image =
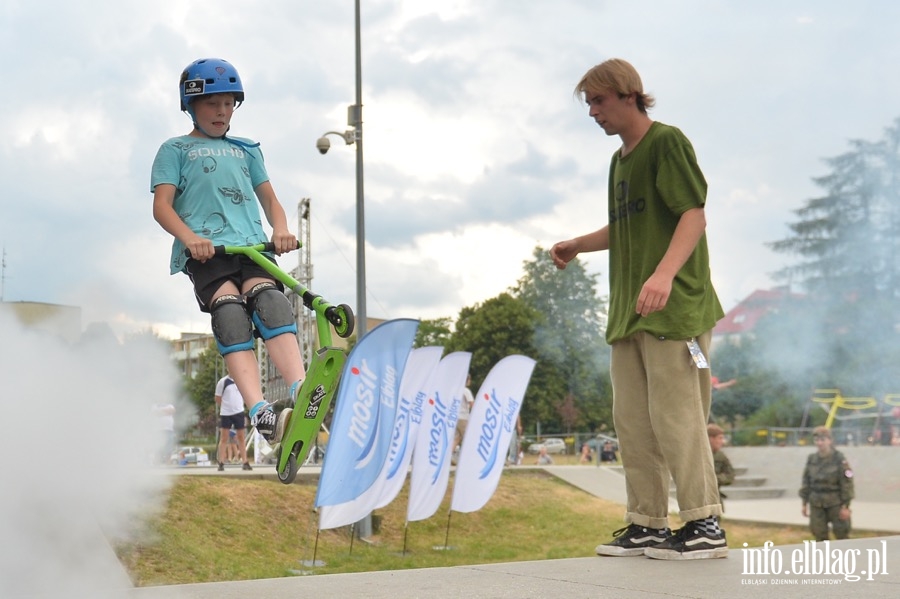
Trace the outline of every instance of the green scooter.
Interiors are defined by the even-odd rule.
[[[351,308],[347,304],[332,305],[305,287],[265,256],[262,252],[274,252],[274,245],[270,242],[253,246],[216,246],[215,255],[236,254],[247,256],[300,297],[305,307],[315,312],[319,345],[307,368],[307,375],[299,389],[293,405],[283,409],[292,410],[281,441],[274,449],[278,479],[285,484],[292,484],[298,471],[298,464],[302,464],[314,442],[336,391],[346,356],[345,351],[332,346],[331,326],[340,338],[348,338],[354,330],[355,322]]]

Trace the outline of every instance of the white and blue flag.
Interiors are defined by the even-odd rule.
[[[496,490],[504,465],[525,392],[529,383],[536,361],[522,355],[512,355],[502,359],[492,368],[476,395],[458,459],[450,510],[461,512],[473,512],[484,506]]]
[[[326,457],[322,470],[315,503],[316,507],[337,505],[354,500],[372,486],[381,471],[387,456],[394,425],[403,371],[412,348],[419,322],[412,319],[397,319],[383,323],[364,336],[352,350],[347,358],[338,391]]]
[[[430,346],[414,349],[410,357],[401,387],[401,395],[387,459],[381,474],[379,493],[373,509],[384,507],[394,500],[401,490],[407,477],[429,391],[434,386],[434,377],[443,352],[443,347]]]
[[[427,389],[443,352],[443,347],[425,347],[412,350],[405,366],[400,387],[400,395],[387,456],[381,471],[373,484],[354,499],[337,505],[321,506],[319,510],[319,529],[324,530],[352,524],[361,520],[373,510],[388,504],[396,497],[405,482],[416,433],[423,411],[425,393],[423,389]]]
[[[415,448],[413,452],[407,522],[427,519],[436,512],[446,492],[449,479],[450,461],[453,450],[456,423],[471,358],[471,352],[453,352],[442,359],[438,365],[433,385],[424,407],[423,419],[419,427]]]

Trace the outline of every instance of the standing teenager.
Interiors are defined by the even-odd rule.
[[[706,181],[699,167],[691,143],[678,128],[652,120],[647,113],[656,100],[645,92],[636,68],[622,59],[610,59],[588,70],[574,90],[589,105],[589,115],[609,136],[618,136],[623,144],[611,157],[608,185],[608,224],[586,234],[554,244],[549,253],[560,270],[579,253],[608,250],[610,286],[607,340],[611,345],[611,377],[614,396],[613,413],[626,480],[626,527],[613,533],[614,539],[595,548],[598,555],[621,556],[644,555],[653,558],[679,560],[728,557],[726,537],[717,520],[721,513],[716,478],[706,430],[711,402],[711,390],[708,351],[712,328],[724,314],[711,282],[705,227]],[[669,476],[674,480],[683,528],[673,533],[668,524]]]

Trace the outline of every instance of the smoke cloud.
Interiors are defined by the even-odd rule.
[[[152,414],[153,403],[176,403],[180,384],[166,344],[148,335],[119,343],[111,333],[86,335],[73,344],[53,334],[23,327],[11,314],[0,311],[0,395],[4,399],[6,420],[0,434],[4,481],[0,501],[0,596],[9,597],[122,597],[132,585],[124,568],[115,557],[110,540],[132,538],[136,521],[162,507],[170,479],[162,469],[150,467],[150,456],[160,445],[159,423]]]

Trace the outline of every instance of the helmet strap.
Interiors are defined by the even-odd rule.
[[[211,139],[222,139],[224,140],[226,136],[223,133],[223,135],[219,137],[215,137],[210,135],[200,127],[198,123],[195,120],[193,124],[195,130],[197,130],[204,134],[207,137]],[[230,125],[229,127],[228,131],[229,129],[230,131]]]
[[[198,123],[193,109],[189,105],[185,111],[191,119],[193,124],[194,129],[200,132],[207,137],[211,139],[223,139],[226,137],[224,135],[217,138],[210,135],[200,127]],[[229,128],[230,131],[230,125]]]
[[[210,135],[200,127],[197,121],[195,113],[193,109],[189,103],[185,111],[191,119],[193,124],[194,128],[202,133],[208,137],[212,139],[226,139],[226,135],[222,135],[221,137],[214,137]],[[241,103],[236,103],[235,110],[240,104]],[[254,146],[247,146],[244,144],[240,144],[246,147],[256,147]],[[226,133],[230,130],[230,124]],[[257,146],[260,144],[256,144]]]

